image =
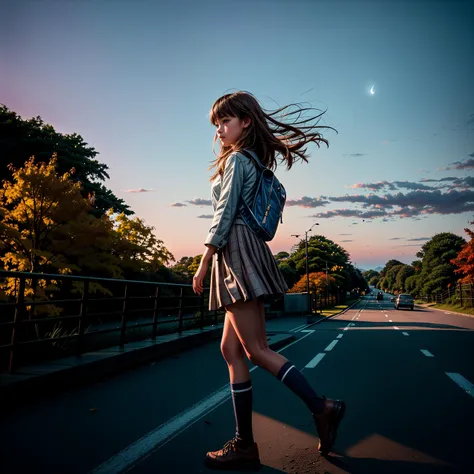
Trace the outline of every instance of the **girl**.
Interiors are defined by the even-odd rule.
[[[236,424],[236,434],[221,450],[207,453],[205,462],[210,467],[220,469],[258,469],[260,465],[258,448],[253,438],[252,423],[252,386],[245,356],[252,362],[274,375],[305,402],[313,416],[320,439],[319,449],[322,454],[327,454],[334,444],[338,427],[345,410],[344,402],[318,396],[298,369],[288,360],[268,347],[266,335],[263,296],[285,294],[287,286],[268,245],[253,233],[240,217],[239,204],[241,196],[249,205],[256,190],[258,172],[256,164],[240,150],[256,155],[265,166],[275,169],[277,153],[289,170],[297,159],[307,162],[306,146],[310,141],[319,146],[321,142],[329,144],[316,129],[329,127],[311,125],[311,120],[318,119],[321,114],[309,119],[301,119],[301,114],[312,109],[298,107],[291,112],[288,105],[271,113],[265,113],[254,96],[246,92],[238,92],[222,96],[213,104],[210,114],[210,122],[217,127],[214,143],[220,140],[220,151],[212,166],[217,169],[211,178],[214,215],[210,230],[205,242],[206,247],[198,269],[193,279],[193,289],[196,294],[202,294],[204,277],[212,260],[209,310],[225,308],[226,312],[220,351],[228,365]],[[277,121],[275,115],[286,110],[285,118],[297,115],[297,119],[290,124]]]

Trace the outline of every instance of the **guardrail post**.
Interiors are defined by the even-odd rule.
[[[462,287],[461,283],[459,283],[460,299],[460,304],[462,308],[463,306],[463,294]]]
[[[160,295],[159,288],[161,288],[157,285],[155,293],[154,302],[153,319],[153,323],[152,340],[156,340],[157,330],[158,311],[159,305]]]
[[[83,351],[84,333],[84,319],[87,313],[87,306],[89,287],[89,282],[87,279],[84,283],[83,292],[80,305],[79,320],[78,330],[77,351],[77,355],[81,355]]]
[[[181,287],[180,290],[180,301],[178,314],[179,324],[178,328],[178,332],[180,335],[183,329],[183,318],[182,320],[183,312],[183,287]]]
[[[126,326],[127,318],[127,310],[129,293],[128,288],[128,284],[125,284],[124,299],[123,303],[122,318],[121,328],[120,339],[120,343],[119,341],[120,348],[123,348],[125,343]]]
[[[11,339],[10,357],[8,370],[10,374],[13,369],[15,362],[16,354],[18,347],[18,335],[20,328],[22,319],[25,312],[24,296],[25,286],[25,276],[20,274],[19,279],[19,288],[15,305],[14,322]]]

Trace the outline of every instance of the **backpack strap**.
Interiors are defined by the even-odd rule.
[[[240,152],[245,156],[251,159],[257,166],[262,171],[266,169],[266,168],[261,162],[256,155],[256,154],[250,152],[250,151],[243,149],[239,150],[239,152]]]

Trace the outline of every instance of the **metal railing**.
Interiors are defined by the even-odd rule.
[[[104,335],[118,332],[118,341],[109,339],[108,347],[118,344],[122,349],[127,342],[150,338],[154,341],[160,333],[159,326],[166,327],[166,332],[182,332],[185,326],[203,328],[206,322],[216,324],[220,313],[207,311],[208,289],[201,295],[195,295],[190,284],[155,282],[49,274],[14,272],[0,270],[0,348],[0,369],[10,372],[18,365],[70,355],[79,355],[91,350],[87,343],[88,338],[95,337],[95,347],[107,347]],[[149,328],[146,338],[135,331]],[[103,319],[113,319],[106,324]],[[76,298],[70,297],[77,294]]]
[[[449,304],[458,305],[462,307],[470,308],[474,308],[474,291],[473,284],[463,284],[459,283],[441,292],[424,295],[418,295],[416,298],[428,303]]]

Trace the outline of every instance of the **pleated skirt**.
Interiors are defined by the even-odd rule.
[[[211,274],[209,305],[209,310],[217,310],[238,301],[246,301],[269,295],[278,295],[285,294],[288,288],[275,259],[267,243],[258,237],[244,224],[234,224],[230,231],[227,244],[213,256]]]

